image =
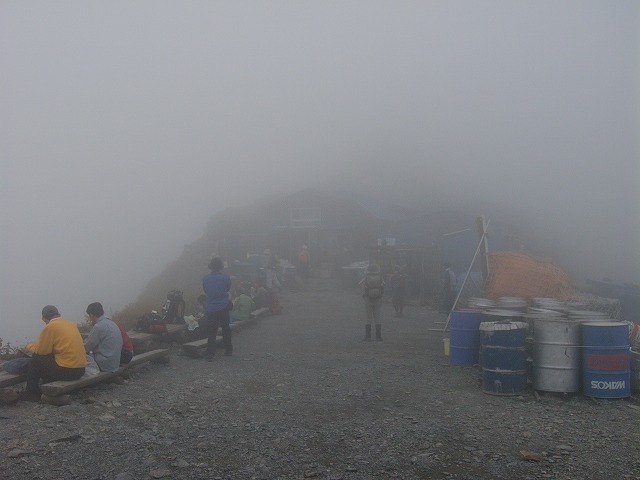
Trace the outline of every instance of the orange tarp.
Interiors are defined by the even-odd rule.
[[[501,297],[522,297],[528,301],[535,297],[552,298],[562,301],[566,301],[576,298],[567,274],[557,266],[549,262],[539,261],[527,254],[519,252],[497,252],[489,255],[489,274],[486,286],[486,294],[488,298],[495,300]]]

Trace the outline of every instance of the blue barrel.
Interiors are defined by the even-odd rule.
[[[483,391],[488,394],[499,395],[516,395],[527,389],[527,366],[526,343],[528,324],[524,322],[482,322],[479,328],[481,337],[482,353],[482,367]]]
[[[460,310],[451,312],[450,321],[451,330],[450,335],[450,350],[449,361],[450,365],[474,365],[478,363],[478,357],[480,341],[480,337],[479,326],[482,320],[482,312],[478,310]]]
[[[582,355],[583,377],[583,392],[586,396],[598,398],[625,398],[630,396],[629,340],[629,333],[628,324],[621,322],[604,322],[587,322],[582,324],[582,341],[583,351]]]
[[[631,382],[630,380],[631,391],[635,393],[640,393],[640,353],[632,350],[629,352],[630,356],[630,364]]]

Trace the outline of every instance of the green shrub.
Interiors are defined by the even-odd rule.
[[[5,360],[7,360],[15,357],[17,351],[17,347],[12,347],[10,343],[4,344],[3,340],[4,339],[0,338],[0,359]]]

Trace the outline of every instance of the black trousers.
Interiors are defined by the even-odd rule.
[[[124,365],[129,364],[133,357],[133,352],[122,349],[121,351],[120,364],[120,365]]]
[[[402,313],[404,305],[404,293],[392,293],[392,303],[396,313]]]
[[[208,340],[206,350],[206,356],[214,356],[216,349],[216,338],[219,327],[222,331],[223,341],[226,355],[232,353],[231,333],[228,308],[223,308],[225,309],[214,312],[207,312],[206,315],[205,328],[206,336]],[[203,322],[201,320],[201,327]]]
[[[62,380],[69,381],[76,380],[82,377],[85,372],[85,368],[68,368],[59,366],[55,361],[53,353],[49,355],[33,355],[28,369],[26,391],[30,393],[37,394],[41,393],[39,382],[42,378],[42,383],[48,383],[53,381]]]

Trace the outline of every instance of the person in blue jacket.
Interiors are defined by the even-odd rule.
[[[229,293],[231,286],[231,281],[230,276],[222,271],[224,267],[222,260],[217,256],[213,256],[210,261],[208,266],[211,272],[204,276],[202,280],[203,289],[206,296],[206,305],[205,303],[206,314],[205,319],[200,321],[201,326],[204,326],[204,331],[208,340],[207,344],[205,357],[208,361],[212,361],[214,357],[216,349],[216,339],[218,328],[222,328],[223,341],[225,349],[225,355],[232,355],[231,331],[229,323],[229,305],[231,302]]]

